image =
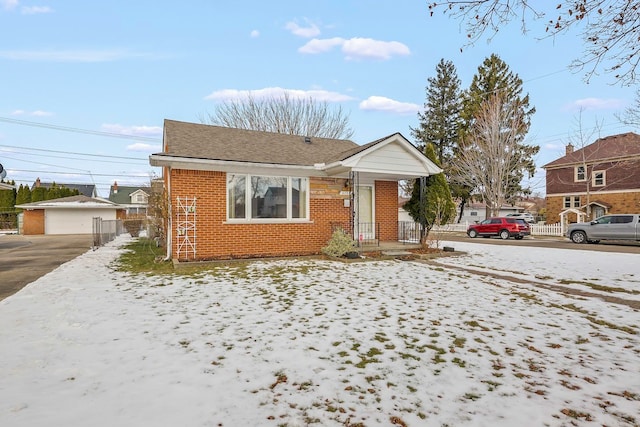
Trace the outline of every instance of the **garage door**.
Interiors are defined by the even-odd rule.
[[[103,220],[108,220],[115,219],[115,210],[95,209],[45,209],[45,234],[92,234],[93,217],[102,217]]]

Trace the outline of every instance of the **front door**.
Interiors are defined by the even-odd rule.
[[[596,205],[592,207],[592,220],[600,217],[605,215],[605,209],[601,206]]]
[[[358,186],[358,199],[356,224],[358,225],[356,228],[356,234],[355,238],[360,241],[375,239],[374,215],[373,212],[373,186]]]

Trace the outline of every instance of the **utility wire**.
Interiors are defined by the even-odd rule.
[[[98,131],[76,128],[29,121],[15,119],[4,117],[0,117],[0,121],[15,124],[27,126],[45,128],[76,133],[95,135],[115,138],[130,139],[142,141],[159,142],[160,138],[145,137],[141,136],[121,134],[112,132]]]
[[[114,156],[98,154],[92,154],[75,152],[52,150],[48,149],[36,148],[29,148],[17,146],[8,145],[4,145],[0,144],[0,147],[13,148],[24,150],[38,151],[45,152],[64,154],[71,155],[79,155],[93,157],[106,158],[123,159],[127,160],[148,161],[148,159],[142,159],[134,157],[118,156]]]

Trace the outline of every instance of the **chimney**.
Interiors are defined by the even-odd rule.
[[[114,181],[113,190],[113,194],[117,194],[118,190],[118,188],[117,181]]]
[[[41,183],[40,178],[38,177],[35,182],[35,186],[36,188],[40,187]]]
[[[568,155],[574,152],[574,147],[570,142],[566,147],[566,153],[564,154]]]

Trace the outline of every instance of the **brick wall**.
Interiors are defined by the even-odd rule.
[[[380,241],[396,241],[398,237],[398,183],[395,181],[375,181],[375,221],[380,224]]]
[[[23,210],[23,235],[41,235],[45,233],[45,213],[44,209],[38,209],[34,210]]]
[[[589,198],[591,202],[597,201],[612,205],[607,213],[613,214],[624,213],[640,213],[640,191],[628,192],[606,193],[595,192],[590,194]],[[560,222],[559,214],[566,209],[564,206],[564,195],[560,196],[546,196],[546,222],[550,224]],[[570,222],[577,222],[576,214],[571,214],[567,217]],[[581,199],[581,205],[586,204],[586,195],[580,195]]]
[[[173,257],[182,260],[188,259],[178,256],[179,237],[175,231],[177,214],[177,197],[197,197],[196,220],[196,256],[197,260],[243,258],[318,254],[327,243],[331,236],[330,222],[335,221],[345,222],[349,220],[349,208],[344,206],[344,196],[340,194],[345,180],[312,178],[310,182],[310,223],[296,223],[240,224],[226,223],[226,172],[171,169],[171,193],[173,232],[172,251]]]

